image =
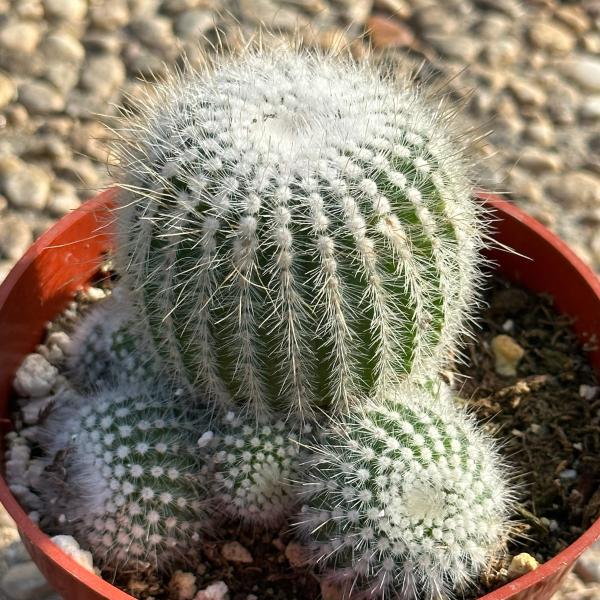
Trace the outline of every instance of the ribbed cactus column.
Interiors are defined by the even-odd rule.
[[[432,393],[422,388],[404,384],[381,404],[371,404],[333,427],[326,441],[316,449],[305,487],[305,505],[295,521],[302,538],[313,551],[313,561],[328,577],[345,584],[359,597],[398,597],[407,600],[435,600],[449,597],[472,583],[493,558],[502,552],[509,531],[508,516],[512,498],[504,467],[491,440],[478,430],[474,420],[437,390]]]
[[[120,267],[131,292],[142,329],[150,334],[163,361],[187,383],[221,401],[231,399],[259,410],[270,407],[307,413],[316,406],[345,408],[365,396],[374,397],[408,374],[436,370],[453,349],[475,300],[483,230],[480,207],[472,200],[461,147],[440,104],[430,104],[414,86],[379,75],[370,65],[283,50],[261,51],[222,61],[209,71],[173,78],[140,108],[139,116],[125,126],[120,155],[124,175],[117,216],[121,233]]]
[[[41,445],[48,464],[39,489],[50,525],[63,533],[71,533],[81,545],[92,552],[96,564],[114,573],[127,569],[146,568],[148,563],[161,569],[185,562],[189,551],[199,542],[201,532],[208,526],[207,510],[206,475],[198,458],[196,441],[202,426],[189,410],[182,412],[168,407],[158,394],[151,396],[141,391],[139,384],[132,387],[105,387],[100,393],[76,398],[54,408],[47,419],[46,428],[41,437]]]

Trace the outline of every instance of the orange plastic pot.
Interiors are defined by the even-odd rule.
[[[41,341],[45,324],[66,306],[76,291],[87,284],[113,241],[110,229],[110,207],[114,192],[107,191],[64,218],[38,240],[12,270],[0,288],[0,437],[10,430],[9,408],[14,374],[23,357]],[[496,213],[496,239],[524,256],[494,250],[490,254],[503,276],[535,292],[546,292],[552,295],[559,310],[576,318],[574,328],[583,343],[600,337],[600,282],[592,271],[580,261],[566,245],[539,223],[497,196],[480,192],[479,197]],[[51,542],[28,517],[8,488],[4,480],[0,478],[0,500],[16,522],[29,553],[49,582],[65,600],[134,600],[130,596],[82,568]],[[536,570],[484,596],[481,600],[549,600],[577,559],[600,535],[600,519],[577,540],[562,552]],[[600,372],[600,349],[588,354],[596,369]]]

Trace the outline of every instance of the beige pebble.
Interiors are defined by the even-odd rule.
[[[236,541],[234,542],[228,542],[224,544],[221,551],[222,555],[227,561],[241,563],[253,563],[253,558],[250,552],[242,545]]]
[[[294,542],[290,542],[285,549],[285,555],[290,565],[295,568],[299,568],[304,566],[307,564],[307,560],[306,551],[304,547],[299,544]]]
[[[508,571],[508,578],[513,579],[536,569],[539,565],[536,559],[527,553],[521,553],[512,558]]]
[[[211,584],[206,588],[204,590],[200,590],[195,597],[194,600],[223,600],[228,597],[228,588],[226,584],[222,581],[218,581]]]
[[[178,600],[192,600],[196,593],[196,576],[189,572],[184,572],[180,570],[177,570],[170,579],[169,586],[170,593]]]
[[[495,369],[498,374],[504,376],[515,376],[517,373],[517,365],[525,353],[524,349],[511,337],[502,333],[492,339],[491,346],[495,359]]]

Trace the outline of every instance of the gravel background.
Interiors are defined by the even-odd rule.
[[[480,184],[506,193],[529,212],[560,234],[591,266],[600,271],[600,62],[600,1],[427,0],[0,0],[0,281],[37,235],[111,181],[107,143],[110,133],[97,113],[110,116],[127,95],[135,97],[146,84],[140,78],[160,77],[167,65],[179,62],[185,52],[193,63],[202,60],[197,43],[207,46],[220,39],[233,48],[240,43],[239,27],[248,34],[262,23],[288,36],[297,27],[304,42],[328,48],[348,45],[357,57],[371,49],[401,58],[444,86],[466,105],[466,118],[492,133],[478,145]],[[0,511],[0,600],[41,600],[53,597],[27,557],[9,518]],[[600,599],[600,548],[587,554],[556,597],[565,600]]]

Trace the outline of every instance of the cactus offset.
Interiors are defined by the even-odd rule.
[[[295,486],[300,476],[301,452],[299,442],[301,434],[290,432],[290,425],[282,420],[266,421],[250,426],[232,412],[228,412],[217,428],[217,434],[207,445],[206,458],[212,473],[215,504],[219,512],[246,524],[269,528],[279,527],[291,513],[297,499]],[[302,435],[310,435],[310,427],[303,426]]]
[[[372,404],[333,427],[326,442],[317,448],[306,486],[307,502],[296,519],[297,528],[314,552],[314,562],[331,578],[345,585],[356,595],[435,600],[467,586],[503,548],[509,528],[507,519],[512,495],[506,484],[506,473],[492,442],[477,430],[473,418],[454,406],[440,391],[433,392],[404,383],[392,397],[380,404]]]
[[[120,269],[132,296],[143,334],[153,339],[158,356],[180,380],[220,403],[233,399],[239,405],[309,414],[315,407],[345,409],[366,397],[376,397],[408,375],[436,371],[454,348],[475,303],[483,233],[481,208],[473,201],[463,159],[464,149],[439,103],[430,106],[419,90],[405,82],[381,76],[370,65],[358,65],[347,59],[302,54],[280,49],[273,52],[263,50],[222,61],[209,71],[178,76],[159,86],[157,95],[138,108],[139,116],[124,127],[119,152],[124,174],[117,215],[120,231]]]
[[[136,388],[124,387],[106,388],[101,392],[58,406],[49,416],[40,442],[49,464],[39,489],[49,521],[63,533],[70,533],[93,554],[95,563],[115,573],[125,566],[132,567],[150,562],[161,569],[183,560],[207,524],[206,497],[203,481],[206,476],[198,459],[195,441],[201,424],[188,413],[180,413]]]
[[[122,294],[121,288],[116,288],[111,297],[92,306],[76,327],[71,337],[71,344],[67,359],[67,371],[71,380],[77,388],[85,391],[99,389],[103,384],[128,383],[133,384],[151,375],[153,371],[152,360],[145,358],[141,353],[131,333],[132,325],[130,310]]]

